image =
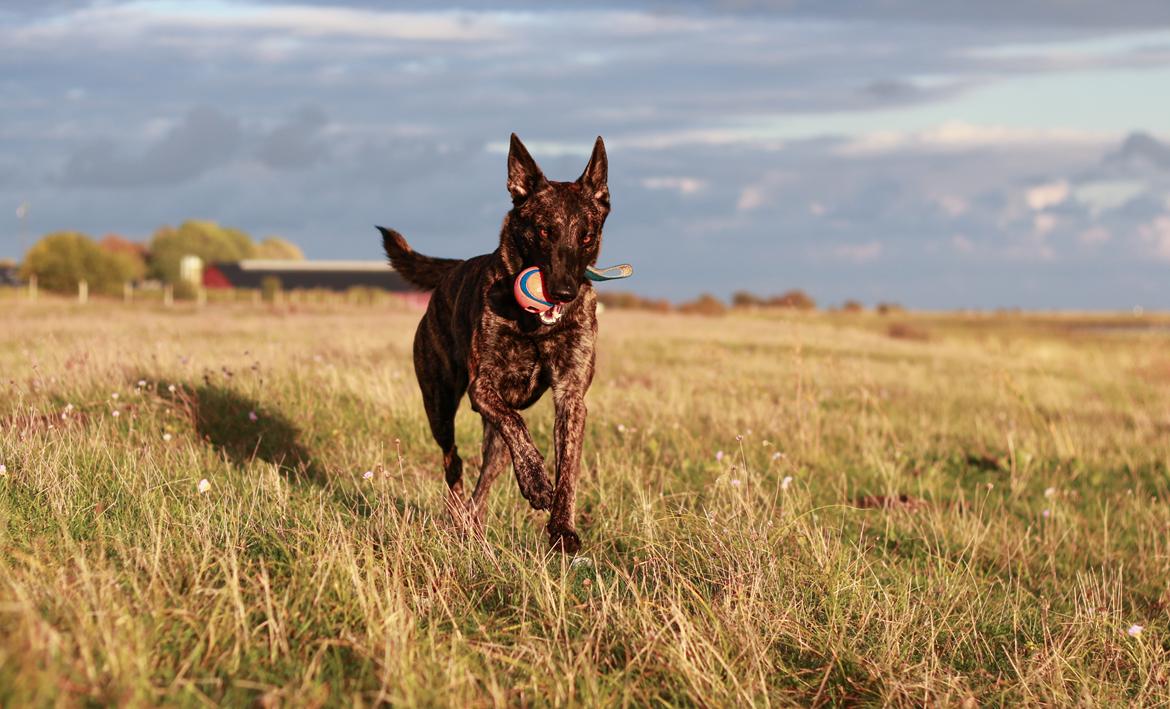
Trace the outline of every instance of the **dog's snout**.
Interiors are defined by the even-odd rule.
[[[550,289],[549,296],[556,303],[567,303],[575,297],[577,290],[569,285],[559,285]]]

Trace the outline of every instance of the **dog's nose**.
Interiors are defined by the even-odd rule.
[[[559,286],[552,289],[549,294],[550,298],[556,303],[567,303],[575,297],[575,289],[569,286]]]

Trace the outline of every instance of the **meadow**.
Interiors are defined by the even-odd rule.
[[[359,706],[374,705],[810,705],[1169,704],[1170,700],[1170,338],[1165,319],[1131,316],[739,313],[720,318],[607,310],[603,315],[580,490],[582,551],[575,559],[548,552],[543,514],[529,510],[509,477],[494,488],[484,538],[462,534],[445,513],[439,455],[426,427],[409,351],[418,309],[384,306],[212,304],[204,308],[91,301],[86,307],[48,298],[34,304],[5,300],[0,314],[0,705]],[[478,464],[479,420],[464,406],[457,424],[470,482]],[[551,406],[545,400],[525,415],[542,451],[551,445]]]

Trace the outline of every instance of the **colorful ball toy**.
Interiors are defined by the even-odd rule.
[[[540,269],[534,266],[523,270],[516,278],[514,282],[514,296],[518,304],[526,311],[536,314],[542,314],[554,308],[555,304],[546,300],[543,287],[543,281]]]

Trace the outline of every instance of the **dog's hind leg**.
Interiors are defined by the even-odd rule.
[[[484,430],[483,437],[481,471],[471,498],[470,507],[474,522],[482,527],[487,507],[487,497],[490,490],[495,481],[511,462],[511,455],[504,440],[494,426],[484,420],[483,425]]]
[[[442,450],[445,479],[449,489],[448,503],[453,513],[459,516],[466,514],[466,507],[463,499],[462,470],[463,466],[455,441],[455,415],[459,402],[463,395],[463,390],[452,386],[439,377],[425,379],[420,370],[420,381],[422,385],[424,403],[433,438]]]

